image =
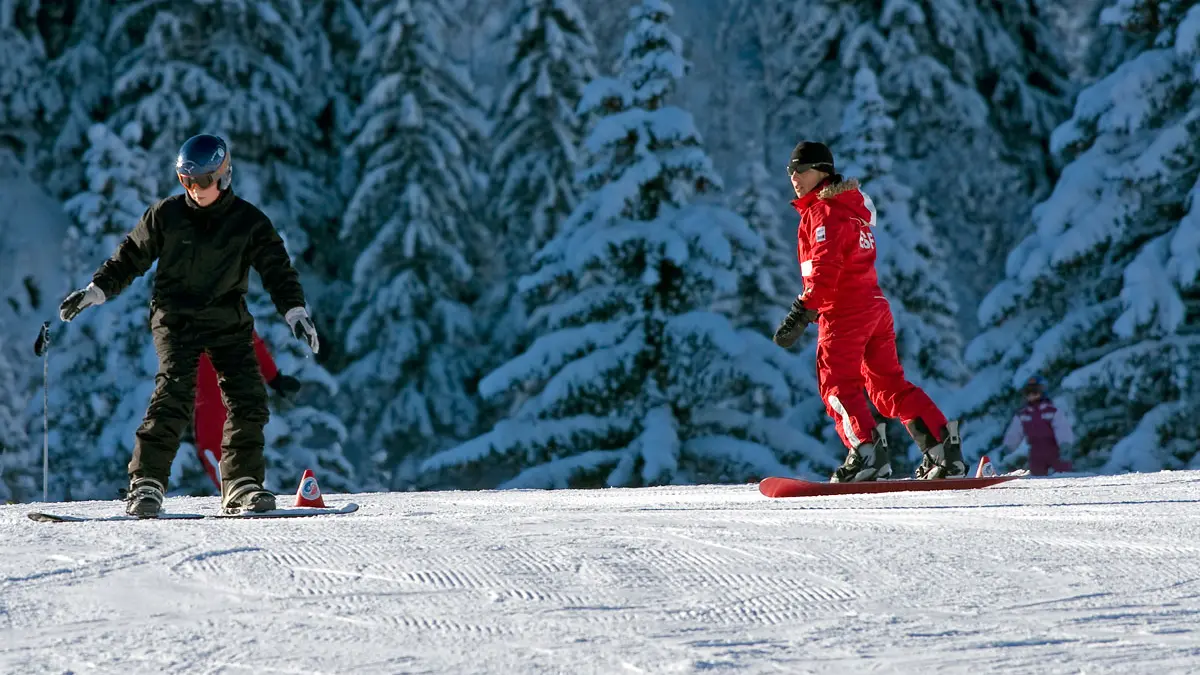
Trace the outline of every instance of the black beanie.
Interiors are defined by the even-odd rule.
[[[825,144],[818,142],[801,141],[792,151],[788,167],[789,175],[795,172],[795,168],[807,165],[807,168],[813,168],[831,174],[836,173],[834,161],[831,151]]]

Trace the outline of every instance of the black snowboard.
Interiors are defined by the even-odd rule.
[[[139,518],[128,515],[104,516],[97,517],[79,516],[41,512],[31,512],[27,514],[30,519],[39,522],[93,522],[116,521],[157,520],[192,520],[218,518],[232,519],[237,518],[289,518],[347,514],[357,511],[359,507],[354,503],[348,503],[337,508],[288,507],[260,513],[221,514],[179,513],[162,512],[155,518]]]

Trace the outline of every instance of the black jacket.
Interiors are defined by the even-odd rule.
[[[248,288],[250,266],[255,268],[278,311],[283,314],[292,308],[305,306],[305,298],[298,277],[281,238],[266,215],[257,208],[234,194],[230,188],[215,203],[207,207],[199,207],[185,195],[175,195],[162,200],[148,208],[132,232],[126,237],[112,257],[101,265],[91,281],[109,297],[116,296],[158,261],[151,303],[155,308],[169,314],[198,314],[205,310],[242,308]]]

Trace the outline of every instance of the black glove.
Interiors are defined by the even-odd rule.
[[[795,344],[810,323],[818,319],[818,312],[806,309],[799,296],[792,302],[792,308],[782,321],[773,338],[774,342],[781,347],[789,348]]]
[[[36,356],[41,357],[44,355],[50,344],[50,335],[49,322],[44,322],[34,345],[34,352]]]
[[[60,305],[60,319],[65,322],[71,322],[84,308],[102,304],[106,301],[105,293],[93,284],[89,284],[86,288],[72,292]]]
[[[269,386],[285,399],[290,399],[301,390],[302,384],[299,380],[291,376],[279,372],[275,378],[268,382]]]

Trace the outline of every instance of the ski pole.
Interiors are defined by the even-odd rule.
[[[48,502],[48,351],[50,339],[50,322],[43,322],[38,338],[35,342],[34,349],[36,355],[43,358],[43,502]]]

